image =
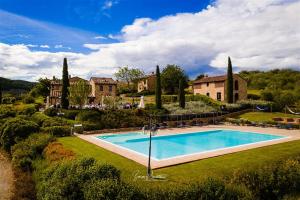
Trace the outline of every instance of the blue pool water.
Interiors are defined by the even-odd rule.
[[[215,131],[210,131],[190,133],[173,135],[163,136],[156,136],[152,137],[152,157],[158,160],[171,158],[173,157],[216,150],[231,147],[272,140],[277,139],[284,138],[283,136],[279,136],[266,134],[261,134],[249,132],[245,132],[229,130],[213,130]],[[149,140],[149,136],[138,133],[128,133],[126,134],[119,134],[103,136],[98,136],[97,138],[134,151],[147,156],[148,154]]]

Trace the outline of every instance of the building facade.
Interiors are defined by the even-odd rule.
[[[155,92],[155,88],[156,76],[155,74],[150,74],[152,75],[145,76],[145,77],[140,79],[138,82],[137,86],[138,88],[138,93],[144,91]]]
[[[79,77],[69,77],[70,86],[71,85],[81,80],[86,81],[86,83],[90,85],[91,87],[91,93],[88,98],[89,98],[89,103],[100,104],[102,100],[102,96],[116,96],[117,88],[117,82],[110,78],[93,77],[88,81]],[[56,105],[60,104],[61,100],[62,82],[60,79],[56,79],[54,76],[51,82],[50,88],[49,103],[51,105]]]
[[[222,76],[208,77],[204,77],[198,80],[194,81],[193,86],[193,92],[196,96],[196,94],[200,94],[208,96],[212,98],[213,99],[220,101],[225,101],[226,99],[226,88],[227,74]],[[234,74],[233,77],[233,92],[234,102],[247,99],[247,82],[243,78],[236,74]]]

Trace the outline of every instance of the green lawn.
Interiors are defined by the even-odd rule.
[[[104,163],[109,163],[115,166],[121,170],[123,180],[131,182],[141,186],[142,185],[168,186],[173,185],[173,183],[179,184],[184,184],[191,181],[200,181],[209,176],[224,177],[229,176],[237,169],[254,168],[268,164],[284,158],[300,155],[300,140],[271,146],[254,149],[232,154],[202,160],[165,168],[156,170],[155,169],[154,174],[165,174],[168,178],[168,182],[157,182],[154,184],[147,182],[133,182],[133,174],[139,171],[141,175],[146,175],[146,168],[142,165],[94,145],[75,137],[65,137],[58,139],[65,147],[74,151],[77,156],[90,156]]]
[[[248,89],[247,92],[247,94],[252,94],[260,96],[261,95],[261,91],[263,90],[256,90],[252,89],[254,90]]]
[[[295,115],[282,113],[278,112],[271,112],[273,113],[267,112],[249,112],[238,116],[237,118],[241,118],[246,119],[250,121],[263,122],[269,121],[273,121],[272,118],[277,117],[285,117],[296,118],[300,116]]]

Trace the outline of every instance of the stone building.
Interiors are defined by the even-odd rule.
[[[195,95],[200,94],[208,96],[212,98],[213,99],[220,101],[225,101],[226,99],[226,85],[227,75],[222,75],[224,76],[207,77],[207,76],[202,78],[198,80],[195,80],[193,84],[193,90]],[[247,84],[246,80],[245,80],[237,74],[233,74],[233,89],[234,102],[247,99]]]
[[[93,103],[97,104],[101,103],[102,97],[103,96],[116,96],[117,88],[117,82],[115,81],[111,78],[107,78],[93,77],[88,81],[79,77],[69,77],[70,86],[71,85],[81,80],[85,80],[84,81],[91,86],[91,93],[88,98],[89,98],[89,103]],[[53,77],[53,79],[51,82],[50,88],[49,103],[51,105],[55,105],[60,104],[62,87],[62,81]]]
[[[137,85],[138,87],[138,92],[147,91],[151,92],[155,92],[155,88],[156,76],[153,72],[152,74],[144,77],[139,80]]]

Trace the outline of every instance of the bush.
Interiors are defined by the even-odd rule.
[[[75,158],[75,153],[74,155],[73,151],[66,149],[65,148],[61,143],[57,142],[53,142],[49,144],[48,145],[45,149],[44,148],[43,154],[46,159],[47,160],[51,162],[51,163],[63,160],[71,160]]]
[[[291,193],[296,192],[300,190],[300,164],[299,160],[289,160],[278,163],[272,165],[266,166],[260,169],[256,169],[251,171],[247,171],[239,170],[235,172],[231,181],[232,183],[237,184],[245,185],[253,194],[256,199],[268,200],[268,199],[272,200],[281,199],[285,195]]]
[[[36,199],[35,183],[30,172],[25,172],[20,169],[18,169],[14,168],[13,171],[15,179],[14,184],[14,188],[13,195],[11,199],[16,200],[23,200]]]
[[[0,133],[0,143],[3,148],[7,151],[10,152],[11,147],[19,141],[28,137],[31,133],[35,133],[39,130],[39,126],[36,123],[19,118],[12,118],[14,119],[7,120],[1,128]]]
[[[49,134],[53,136],[63,137],[64,136],[70,136],[71,134],[71,128],[67,126],[49,126],[51,127],[46,127],[42,129],[42,131]]]
[[[85,187],[91,187],[88,185],[86,185],[87,182],[95,180],[100,180],[111,179],[116,181],[120,181],[120,171],[114,167],[110,165],[100,165],[96,163],[94,159],[90,158],[83,158],[83,159],[71,161],[67,161],[51,166],[44,171],[39,177],[39,183],[37,186],[37,195],[38,199],[75,199],[79,200],[84,199],[84,193]]]
[[[44,113],[46,115],[50,117],[57,116],[58,110],[55,108],[49,108],[45,110]]]
[[[30,116],[34,114],[36,111],[37,113],[37,110],[35,106],[33,105],[29,106],[25,106],[22,110],[21,109],[18,113],[22,115],[26,115]]]
[[[63,116],[63,117],[68,119],[75,120],[76,117],[80,111],[78,110],[63,110],[64,115]]]
[[[35,134],[31,135],[26,139],[14,145],[11,152],[12,156],[12,162],[14,166],[20,168],[24,171],[27,171],[32,169],[32,161],[38,157],[42,155],[43,150],[47,145],[49,142],[53,140],[53,137],[49,135],[45,134]]]
[[[104,128],[104,125],[100,123],[95,124],[95,123],[84,122],[83,125],[83,130],[86,131],[100,130]]]
[[[76,120],[80,121],[97,122],[101,121],[101,113],[100,111],[92,110],[83,110],[81,111],[80,111],[76,117]]]
[[[16,99],[15,97],[3,97],[2,99],[2,103],[5,104],[11,104],[15,103]]]
[[[259,95],[255,94],[247,94],[247,99],[258,100],[261,98]],[[267,100],[268,99],[263,99],[263,100]],[[268,100],[268,101],[269,101],[270,100]]]
[[[61,126],[72,126],[73,124],[73,122],[60,117],[54,117],[50,118],[50,117],[46,119],[45,119],[42,124],[42,127],[46,127]]]
[[[28,104],[36,103],[35,102],[34,96],[33,98],[31,95],[26,95],[23,99],[23,103]]]
[[[46,115],[42,113],[38,112],[37,112],[35,113],[31,116],[31,120],[38,124],[39,126],[43,126],[41,125],[46,121],[50,119],[51,118]]]
[[[14,107],[9,106],[5,106],[1,105],[0,108],[0,119],[6,118],[9,117],[15,117],[16,115],[16,111],[12,108]]]

